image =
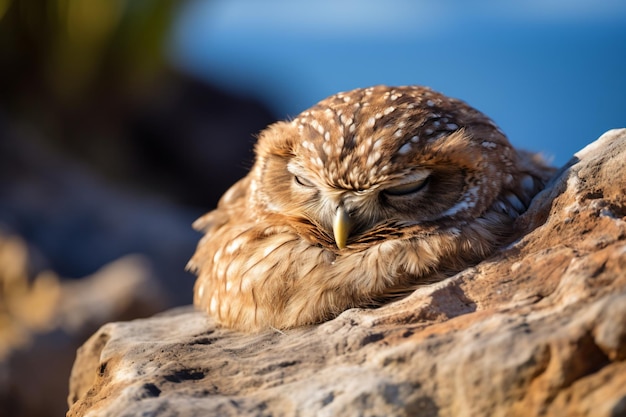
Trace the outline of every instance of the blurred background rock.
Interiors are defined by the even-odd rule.
[[[0,409],[5,416],[49,416],[62,414],[66,408],[67,380],[76,348],[104,322],[147,316],[174,305],[190,304],[194,278],[183,271],[199,237],[189,226],[197,216],[214,207],[220,195],[249,169],[254,135],[272,121],[295,115],[317,101],[338,91],[376,84],[424,84],[467,101],[493,117],[517,146],[545,151],[558,165],[609,128],[626,126],[626,3],[619,0],[536,0],[514,4],[492,0],[461,2],[330,0],[302,1],[278,0],[0,0]]]

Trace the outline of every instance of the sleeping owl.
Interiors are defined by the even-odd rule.
[[[553,171],[539,156],[515,149],[491,119],[463,102],[419,86],[390,87],[378,86],[331,95],[290,121],[277,122],[260,133],[255,149],[255,162],[250,172],[223,195],[217,208],[197,220],[193,227],[205,233],[188,265],[198,276],[194,291],[194,303],[224,326],[250,332],[271,328],[282,329],[329,320],[348,308],[375,306],[409,293],[419,286],[438,281],[482,260],[513,238],[515,219],[526,210],[533,196],[541,190]]]

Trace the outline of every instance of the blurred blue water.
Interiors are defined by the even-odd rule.
[[[181,68],[236,92],[255,95],[269,104],[279,118],[293,116],[328,95],[357,87],[378,84],[400,85],[417,84],[428,85],[448,95],[460,98],[492,117],[518,146],[544,153],[560,166],[578,150],[610,128],[626,127],[626,0],[534,0],[519,2],[489,0],[461,2],[452,0],[438,1],[296,0],[196,0],[187,4],[178,17],[170,47],[170,58]]]

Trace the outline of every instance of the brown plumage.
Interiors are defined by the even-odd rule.
[[[206,233],[188,266],[198,274],[193,302],[223,325],[247,331],[298,326],[328,320],[348,308],[376,305],[421,285],[435,282],[487,257],[494,249],[511,239],[515,218],[524,211],[553,171],[536,156],[513,148],[491,119],[461,101],[447,97],[422,86],[392,87],[379,86],[337,94],[324,100],[291,121],[274,123],[260,134],[256,148],[256,161],[249,174],[230,188],[213,211],[196,220],[194,227]]]

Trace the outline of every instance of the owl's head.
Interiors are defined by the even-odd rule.
[[[469,221],[482,215],[504,189],[513,188],[517,154],[504,135],[490,119],[461,101],[447,97],[424,87],[392,87],[379,86],[332,95],[289,122],[276,123],[261,133],[256,148],[256,161],[252,173],[251,200],[264,215],[281,219],[305,238],[333,249],[356,248],[372,244],[381,238],[412,236],[418,233],[436,233],[438,229]]]

